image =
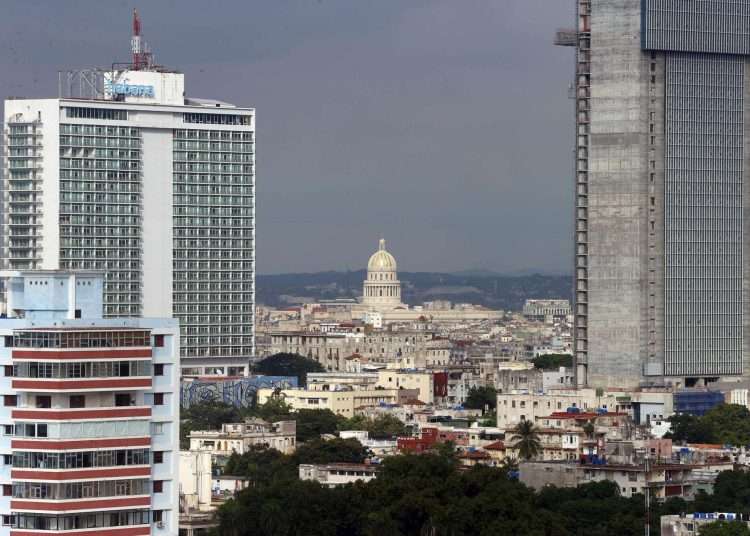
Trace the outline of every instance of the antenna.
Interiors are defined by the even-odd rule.
[[[132,58],[132,69],[135,70],[149,69],[152,67],[153,59],[153,54],[145,43],[142,45],[141,38],[141,21],[136,9],[134,9],[133,14],[131,46]]]

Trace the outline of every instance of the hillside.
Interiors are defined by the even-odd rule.
[[[402,300],[411,305],[418,305],[425,301],[444,299],[455,303],[462,302],[480,304],[492,309],[520,310],[526,298],[571,298],[572,283],[570,276],[534,275],[512,276],[466,273],[459,274],[416,272],[400,272],[399,277],[402,283]],[[361,271],[266,275],[257,275],[257,303],[279,307],[322,299],[355,298],[361,294],[366,271]]]

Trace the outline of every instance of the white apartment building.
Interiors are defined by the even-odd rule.
[[[217,101],[185,97],[184,74],[148,64],[122,71],[67,73],[91,90],[86,94],[45,99],[10,99],[5,101],[3,141],[6,147],[3,184],[2,259],[5,269],[21,270],[34,269],[99,270],[105,272],[104,317],[176,317],[181,322],[181,356],[188,358],[246,358],[254,355],[255,110]]]
[[[233,453],[241,455],[257,446],[273,448],[285,454],[292,454],[296,448],[296,421],[282,421],[271,423],[266,422],[260,419],[248,419],[243,422],[222,424],[221,430],[195,430],[191,432],[189,438],[191,451],[199,451],[208,450],[213,457],[224,456],[229,456]]]
[[[178,521],[179,359],[179,330],[174,319],[101,319],[103,276],[100,272],[33,271],[5,273],[10,318],[0,318],[0,394],[4,403],[0,407],[0,483],[2,487],[0,536],[29,536],[39,534],[137,536],[177,534]]]
[[[376,478],[379,468],[377,465],[345,463],[317,464],[300,464],[298,468],[300,480],[314,480],[327,487],[333,487],[353,483],[359,481],[368,482]]]

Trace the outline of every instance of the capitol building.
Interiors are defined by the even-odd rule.
[[[401,285],[397,275],[397,264],[393,255],[386,250],[385,240],[380,238],[378,250],[369,258],[366,281],[364,281],[362,303],[371,310],[390,310],[399,308],[403,309],[407,308],[401,301]]]
[[[468,306],[464,304],[460,307],[436,308],[432,307],[428,309],[423,306],[410,307],[401,300],[401,283],[398,277],[396,259],[386,248],[386,240],[381,238],[376,251],[370,256],[367,267],[367,276],[363,283],[363,293],[360,302],[352,308],[352,317],[359,318],[378,326],[393,322],[415,321],[421,318],[441,322],[460,322],[486,320],[500,317],[503,313],[478,306]]]

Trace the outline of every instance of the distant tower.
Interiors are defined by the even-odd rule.
[[[401,286],[397,276],[397,266],[395,258],[386,249],[385,240],[380,238],[378,250],[370,258],[368,264],[368,274],[363,286],[363,304],[377,310],[386,310],[404,306],[401,301]]]

